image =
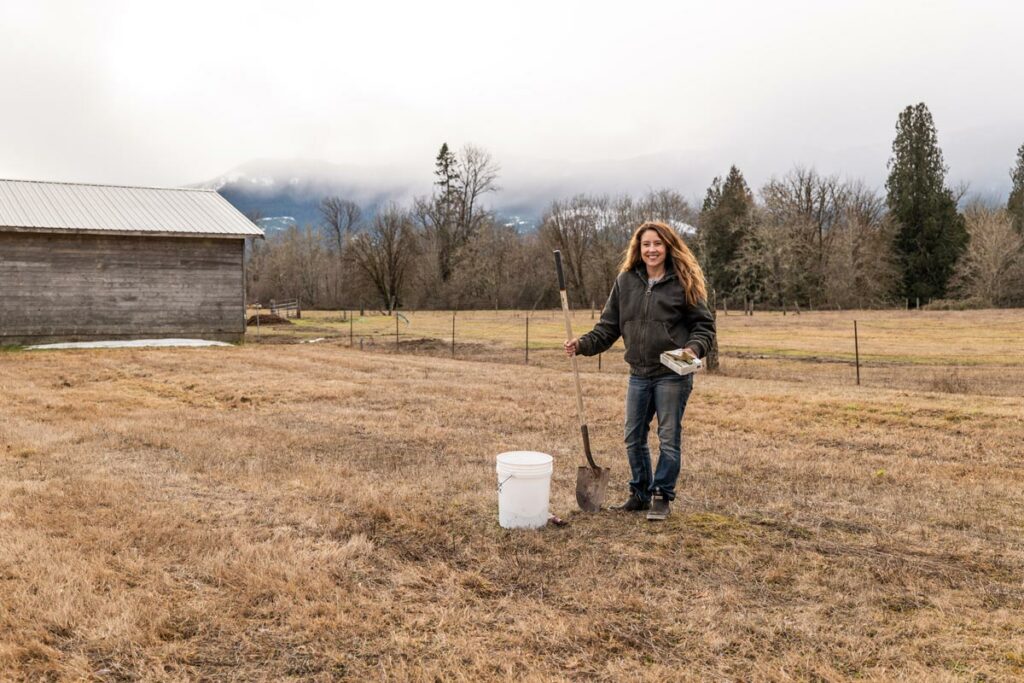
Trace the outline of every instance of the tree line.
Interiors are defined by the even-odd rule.
[[[699,207],[693,206],[675,190],[664,189],[636,197],[581,194],[552,201],[534,232],[503,223],[486,205],[488,196],[498,191],[499,165],[487,151],[469,144],[456,152],[443,143],[436,158],[433,192],[404,206],[389,204],[368,217],[359,205],[340,197],[325,197],[320,204],[320,225],[294,226],[253,246],[248,257],[247,284],[250,301],[299,297],[305,307],[359,309],[428,308],[538,308],[558,305],[550,251],[562,250],[569,293],[577,306],[601,305],[610,289],[632,230],[645,220],[662,220],[675,227],[698,256],[716,306],[855,308],[915,305],[982,307],[1024,305],[1024,144],[1017,151],[1008,203],[999,207],[979,200],[964,201],[966,187],[950,188],[933,118],[924,103],[907,107],[898,117],[884,196],[863,183],[797,166],[753,191],[736,165],[712,180]]]

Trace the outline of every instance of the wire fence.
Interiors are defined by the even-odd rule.
[[[801,315],[761,312],[752,315],[718,313],[718,336],[723,375],[835,384],[900,387],[963,393],[1021,394],[1024,387],[1024,310],[947,312],[910,310],[906,311],[806,311]],[[358,311],[304,311],[302,322],[287,330],[264,328],[262,333],[302,341],[312,337],[366,350],[424,354],[540,366],[563,362],[564,320],[560,308],[529,311],[405,311],[390,315],[375,313],[360,316]],[[626,372],[621,340],[605,354],[582,361],[583,372]],[[597,308],[573,311],[572,325],[575,336],[589,331],[600,317]]]

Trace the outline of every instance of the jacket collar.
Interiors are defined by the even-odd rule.
[[[642,262],[635,267],[633,271],[642,281],[646,286],[648,282],[648,278],[645,265]],[[666,266],[666,270],[665,274],[658,282],[658,284],[677,278],[675,269],[670,262]]]

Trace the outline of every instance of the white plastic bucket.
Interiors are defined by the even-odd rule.
[[[502,528],[539,528],[545,526],[548,520],[550,485],[553,468],[553,457],[547,454],[530,451],[514,451],[502,453],[497,456],[497,464],[499,523]]]

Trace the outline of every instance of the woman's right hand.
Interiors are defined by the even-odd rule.
[[[579,339],[574,337],[572,340],[567,340],[564,344],[564,349],[568,357],[571,357],[577,353],[578,349],[578,345]]]

